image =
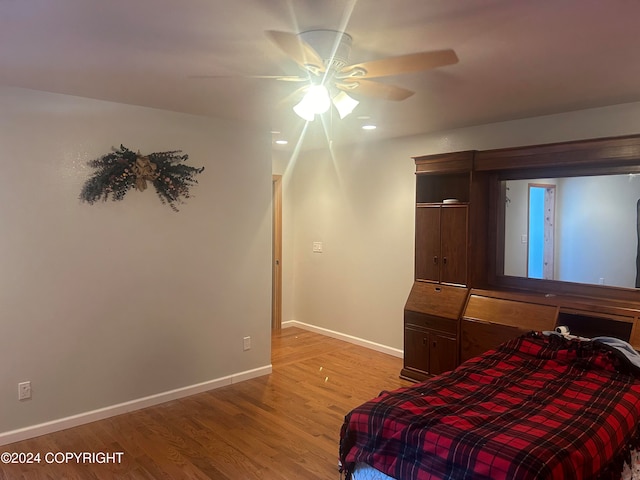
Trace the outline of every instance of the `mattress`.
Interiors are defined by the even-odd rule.
[[[352,477],[353,480],[397,480],[364,463],[357,463],[354,469]],[[624,464],[621,480],[640,480],[640,452],[634,451],[631,455],[631,459]]]

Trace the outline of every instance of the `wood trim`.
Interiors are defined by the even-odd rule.
[[[488,283],[491,285],[497,285],[497,275],[503,275],[504,269],[505,231],[505,202],[507,201],[506,188],[506,184],[499,181],[497,174],[491,174],[489,182],[489,202],[487,227],[488,231],[488,248],[486,252],[487,261]],[[502,252],[501,256],[498,252]]]
[[[633,136],[612,137],[557,143],[490,150],[476,152],[474,162],[474,170],[483,171],[498,170],[502,171],[527,168],[545,168],[561,166],[584,167],[599,165],[606,163],[610,166],[616,165],[637,164],[640,157],[640,135],[631,135]]]
[[[415,383],[424,381],[433,376],[417,370],[413,369],[410,367],[403,367],[399,376],[400,379],[408,381]]]
[[[556,295],[606,299],[610,301],[615,301],[631,303],[636,303],[640,302],[640,292],[629,288],[586,284],[561,281],[528,278],[499,275],[495,275],[491,286],[497,288],[539,292]]]
[[[629,343],[637,350],[640,350],[640,319],[637,317],[635,317],[632,329],[631,331]]]
[[[413,157],[416,165],[416,174],[431,173],[447,173],[470,172],[473,168],[473,162],[475,151],[464,151],[459,152]]]
[[[490,231],[487,227],[489,206],[488,200],[489,184],[489,175],[484,172],[472,172],[471,179],[468,225],[467,239],[469,252],[467,256],[468,272],[468,285],[472,285],[478,287],[487,285],[487,250],[490,239]]]

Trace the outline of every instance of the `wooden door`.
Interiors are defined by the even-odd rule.
[[[441,264],[440,282],[445,283],[463,285],[467,285],[467,248],[468,244],[467,219],[468,205],[443,205],[440,217],[441,247],[440,251],[442,257]]]
[[[428,374],[430,367],[429,362],[430,358],[429,349],[429,334],[427,331],[409,327],[405,327],[404,344],[404,364],[405,368],[419,371]]]
[[[453,370],[458,364],[458,345],[456,339],[431,332],[430,336],[429,373],[434,375],[438,375],[447,371]]]
[[[272,178],[272,302],[271,325],[273,331],[280,331],[282,323],[282,269],[281,265],[282,251],[282,175],[273,175]]]
[[[415,252],[415,278],[421,280],[425,280],[440,281],[439,271],[440,265],[440,213],[441,209],[439,205],[419,205],[416,209]]]

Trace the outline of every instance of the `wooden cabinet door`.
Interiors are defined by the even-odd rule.
[[[454,369],[458,364],[457,342],[455,338],[440,335],[435,333],[431,333],[429,338],[430,342],[429,362],[430,374],[437,375]]]
[[[428,375],[430,367],[429,363],[430,359],[429,348],[429,344],[430,336],[428,332],[409,327],[405,327],[404,350],[404,365],[406,369],[418,370]]]
[[[440,221],[441,245],[440,251],[441,257],[441,265],[440,282],[447,283],[463,285],[467,285],[467,219],[468,205],[444,205],[441,209]]]
[[[415,278],[422,280],[440,281],[440,222],[441,208],[437,205],[421,206],[416,206],[415,247]]]

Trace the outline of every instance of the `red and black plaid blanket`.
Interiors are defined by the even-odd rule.
[[[596,342],[573,340],[531,332],[465,363],[455,370],[413,386],[390,392],[382,392],[380,396],[356,408],[347,415],[341,431],[340,459],[348,479],[356,462],[363,462],[399,480],[470,479],[538,479],[590,479],[619,478],[624,460],[639,443],[640,403],[640,373],[616,350]]]

